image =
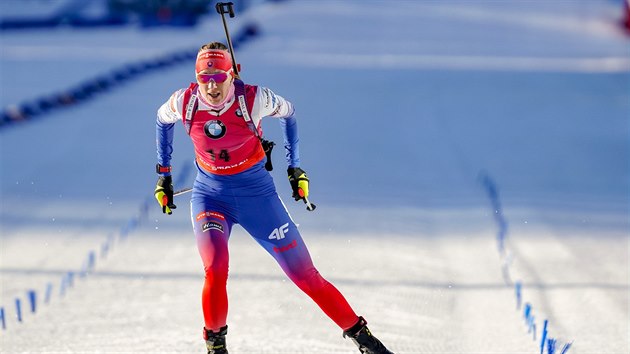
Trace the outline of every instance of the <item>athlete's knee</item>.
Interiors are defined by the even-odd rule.
[[[305,270],[301,271],[286,272],[287,274],[292,281],[302,290],[307,293],[309,293],[320,289],[326,286],[328,283],[321,275],[317,269],[313,267],[311,267]]]
[[[202,239],[198,242],[199,255],[200,254],[203,264],[206,278],[215,279],[220,279],[227,278],[229,263],[229,253],[226,242],[216,239],[217,235],[213,235],[209,234],[201,235]],[[198,240],[200,237],[198,234]]]
[[[215,262],[211,264],[204,265],[204,272],[206,280],[212,282],[220,282],[224,283],[227,282],[229,267],[227,262]]]

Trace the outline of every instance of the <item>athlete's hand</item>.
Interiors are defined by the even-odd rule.
[[[301,168],[297,167],[295,168],[289,167],[287,171],[288,173],[288,178],[293,192],[292,195],[296,202],[307,197],[308,199],[309,193],[309,180],[305,172]]]
[[[173,193],[172,176],[162,176],[158,179],[154,194],[155,197],[162,208],[163,213],[168,214],[172,214],[172,209],[176,209],[176,205],[173,202]]]
[[[288,173],[288,177],[292,190],[292,195],[295,201],[303,200],[307,205],[307,210],[312,211],[315,209],[315,205],[309,202],[308,198],[309,196],[309,180],[305,172],[301,168],[297,167],[295,168],[289,167],[287,171]]]

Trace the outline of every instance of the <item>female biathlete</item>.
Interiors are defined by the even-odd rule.
[[[203,333],[208,353],[228,353],[226,346],[228,299],[226,289],[229,262],[228,241],[233,226],[238,223],[275,259],[289,278],[305,293],[343,330],[344,336],[350,337],[363,353],[391,353],[369,330],[364,319],[356,314],[341,293],[330,283],[323,278],[314,266],[308,251],[297,228],[277,194],[271,175],[265,168],[266,155],[262,144],[260,122],[263,117],[280,118],[288,165],[288,174],[295,200],[307,200],[309,193],[309,180],[300,166],[297,128],[293,105],[267,88],[244,84],[236,78],[230,54],[226,46],[217,41],[201,46],[196,59],[196,81],[187,88],[178,90],[158,109],[156,129],[158,158],[157,171],[159,175],[155,195],[164,213],[171,214],[175,208],[170,164],[175,123],[182,121],[193,143],[196,156],[197,175],[192,189],[191,206],[192,224],[205,272],[205,281],[202,293],[202,306],[205,324]]]

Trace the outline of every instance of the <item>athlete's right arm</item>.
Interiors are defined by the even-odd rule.
[[[182,115],[181,113],[184,89],[181,89],[172,94],[168,101],[163,104],[157,111],[156,132],[157,157],[159,166],[171,166],[171,159],[174,128],[176,122],[182,119]],[[164,176],[170,175],[170,172],[160,174]]]

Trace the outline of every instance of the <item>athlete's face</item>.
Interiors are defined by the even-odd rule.
[[[213,104],[218,104],[222,102],[229,93],[234,78],[232,77],[231,73],[216,69],[207,69],[197,73],[197,81],[199,85],[199,89],[202,93],[207,101]]]

